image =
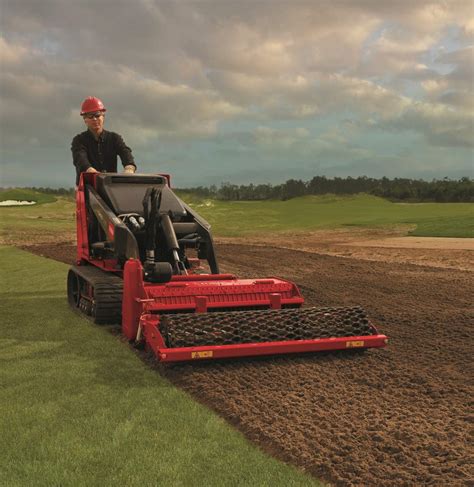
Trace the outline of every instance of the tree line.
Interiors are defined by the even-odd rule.
[[[207,187],[201,186],[180,189],[181,191],[195,194],[202,197],[230,201],[253,201],[274,199],[285,200],[300,196],[332,194],[341,195],[351,195],[361,193],[365,193],[389,199],[395,201],[418,202],[474,202],[474,180],[467,177],[456,180],[446,178],[429,181],[404,178],[398,178],[390,179],[385,177],[378,179],[363,176],[355,178],[349,177],[344,178],[336,177],[316,176],[307,182],[297,179],[290,179],[282,184],[259,184],[237,185],[226,181],[219,186],[213,185]],[[68,196],[74,196],[75,192],[74,188],[27,187],[27,189],[49,194]],[[4,190],[8,188],[0,188]]]
[[[193,193],[202,197],[223,200],[242,201],[247,200],[266,200],[271,199],[286,200],[296,197],[308,195],[321,195],[325,194],[350,195],[361,193],[366,193],[396,201],[419,202],[474,202],[474,180],[464,177],[458,180],[453,180],[446,178],[429,181],[403,178],[390,179],[385,177],[378,179],[363,176],[355,178],[351,177],[342,178],[340,177],[328,178],[324,176],[315,176],[309,181],[304,181],[297,179],[289,179],[285,183],[276,185],[266,184],[258,184],[238,185],[228,182],[222,183],[218,188],[215,184],[208,187],[201,186],[189,188],[182,188],[182,191]]]

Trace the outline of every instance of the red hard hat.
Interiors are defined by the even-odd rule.
[[[98,98],[89,96],[83,102],[81,108],[81,112],[80,114],[81,116],[87,113],[101,111],[105,112],[106,110],[102,101]]]

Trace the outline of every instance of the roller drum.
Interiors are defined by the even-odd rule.
[[[316,308],[246,311],[198,313],[185,313],[162,316],[160,320],[160,331],[168,347],[172,348],[213,345],[228,345],[296,340],[306,340],[336,337],[367,336],[376,334],[376,330],[369,321],[364,310],[360,307],[343,307],[341,308]]]

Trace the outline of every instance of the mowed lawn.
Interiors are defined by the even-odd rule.
[[[211,224],[214,236],[247,236],[276,233],[303,233],[314,230],[360,227],[365,228],[387,228],[405,226],[412,229],[407,235],[437,237],[474,237],[474,203],[394,203],[384,199],[364,194],[352,196],[307,196],[284,201],[275,200],[261,201],[223,201],[202,199],[186,192],[181,191],[179,196]],[[69,198],[61,197],[54,201],[26,207],[0,207],[0,233],[4,243],[13,244],[27,240],[35,242],[45,236],[61,242],[75,237],[75,202]],[[9,194],[10,198],[18,191],[18,194],[24,196],[20,190],[11,190]],[[5,197],[0,191],[0,201]]]
[[[42,238],[51,239],[58,241],[65,241],[75,236],[75,202],[72,198],[60,197],[23,189],[14,189],[0,192],[0,201],[13,200],[23,200],[36,201],[37,204],[29,206],[22,206],[0,207],[0,234],[1,242],[15,245],[27,242],[32,243],[41,242]]]
[[[318,485],[315,480],[292,468],[265,455],[221,419],[169,383],[155,370],[146,365],[129,346],[112,333],[110,328],[97,326],[75,314],[67,307],[65,291],[66,265],[8,247],[0,247],[1,296],[0,375],[0,432],[2,451],[0,458],[0,484],[7,486],[211,486],[301,486]]]
[[[266,233],[302,232],[306,231],[347,227],[358,227],[375,228],[408,225],[416,228],[409,235],[419,236],[474,237],[474,203],[393,203],[384,199],[364,194],[341,197],[332,195],[299,197],[285,201],[270,200],[257,202],[243,201],[230,201],[200,200],[188,195],[183,194],[184,201],[188,198],[192,207],[212,224],[214,233],[223,236],[236,236]]]

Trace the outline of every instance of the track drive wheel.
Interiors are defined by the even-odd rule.
[[[67,279],[67,291],[69,304],[73,309],[90,318],[97,324],[121,324],[121,313],[123,286],[122,280],[118,277],[104,272],[91,266],[74,266],[69,271]]]
[[[79,306],[81,295],[81,286],[80,277],[75,273],[73,269],[70,269],[68,273],[67,282],[67,293],[69,305],[73,308],[78,308]]]
[[[96,324],[120,324],[121,318],[122,292],[118,293],[110,284],[102,282],[100,283],[96,283],[93,289],[93,295],[91,311],[91,316]]]

